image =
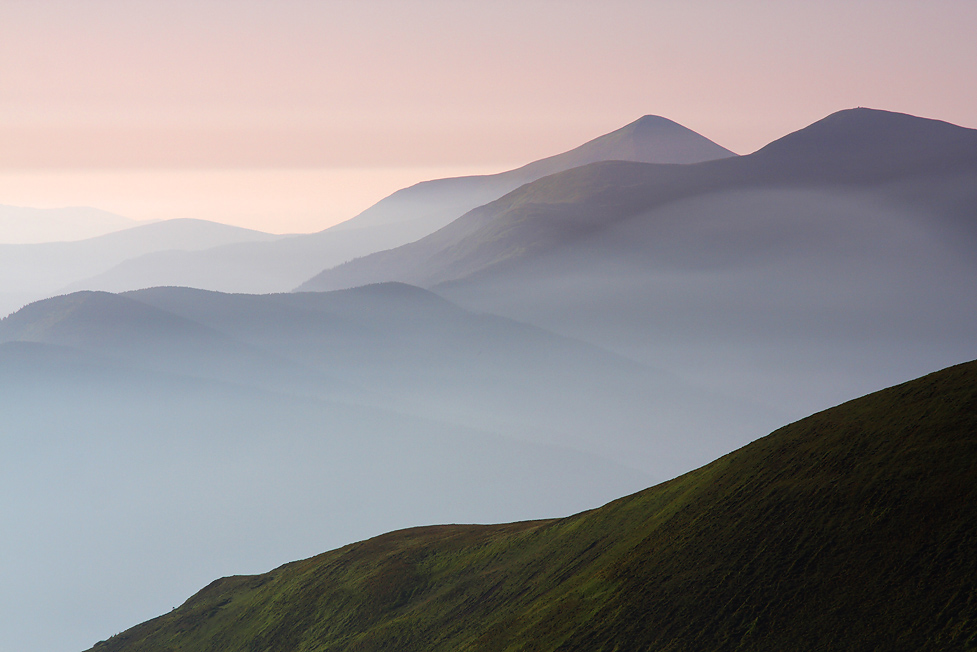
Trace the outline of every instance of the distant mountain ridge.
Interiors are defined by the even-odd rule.
[[[298,287],[300,291],[331,290],[374,282],[396,280],[428,287],[444,282],[460,280],[493,264],[491,256],[475,255],[466,269],[465,257],[494,246],[513,250],[522,258],[558,242],[576,237],[575,231],[603,228],[617,220],[676,201],[709,193],[759,187],[806,186],[824,184],[844,186],[895,181],[907,176],[977,171],[977,130],[961,128],[947,123],[869,109],[856,109],[839,112],[776,141],[750,155],[689,166],[644,165],[636,163],[603,162],[576,168],[539,180],[467,214],[438,232],[404,247],[367,256],[323,272]],[[511,264],[513,258],[503,254],[499,260]]]
[[[414,523],[498,521],[575,512],[648,485],[657,476],[634,467],[639,453],[648,464],[692,466],[701,449],[641,452],[664,429],[637,422],[633,411],[648,415],[655,404],[673,412],[684,388],[672,379],[593,347],[498,317],[470,313],[425,290],[393,284],[335,293],[235,296],[188,288],[154,288],[120,295],[87,291],[41,300],[0,321],[0,495],[4,496],[0,564],[4,595],[18,600],[0,613],[0,631],[21,650],[77,649],[172,605],[219,568],[219,574],[255,570]],[[23,614],[42,612],[59,625],[47,632],[16,634]],[[704,442],[721,452],[743,440]],[[149,576],[155,589],[147,594],[140,585]]]
[[[85,289],[118,292],[156,286],[182,285],[217,291],[258,293],[287,292],[323,269],[363,255],[396,247],[428,235],[471,209],[491,201],[528,182],[552,173],[595,161],[610,159],[649,161],[689,162],[735,155],[698,134],[662,117],[646,116],[628,125],[584,144],[568,152],[537,161],[511,171],[493,175],[462,177],[426,181],[396,192],[346,222],[317,233],[278,238],[273,242],[243,242],[201,251],[156,251],[134,256],[116,266],[66,286],[69,291]]]
[[[4,315],[32,301],[75,289],[89,289],[83,279],[101,274],[130,258],[177,250],[185,253],[234,243],[274,241],[283,237],[248,229],[202,220],[181,218],[139,225],[87,239],[69,242],[47,242],[35,244],[0,244],[0,315]],[[5,294],[12,298],[5,301]]]
[[[257,572],[384,532],[419,524],[505,522],[575,513],[698,467],[776,427],[871,391],[977,356],[977,161],[973,130],[887,112],[854,109],[813,124],[751,155],[685,164],[599,161],[546,176],[474,209],[360,278],[359,262],[345,268],[354,287],[335,291],[274,293],[300,270],[376,246],[409,233],[390,223],[290,238],[184,222],[151,225],[88,242],[0,247],[0,267],[12,285],[58,295],[70,288],[126,288],[204,280],[248,295],[164,285],[115,294],[89,290],[43,299],[0,321],[0,492],[2,505],[0,633],[17,650],[76,649],[169,609],[215,576]],[[689,649],[750,649],[757,633],[770,650],[846,648],[877,635],[857,628],[862,623],[911,623],[898,640],[851,648],[941,649],[965,646],[971,625],[966,587],[917,606],[920,588],[973,578],[972,567],[956,562],[954,539],[914,539],[972,511],[970,489],[938,485],[973,459],[969,445],[921,439],[926,428],[967,431],[973,400],[965,391],[926,401],[950,387],[939,383],[896,394],[848,418],[807,421],[808,434],[778,446],[771,458],[729,456],[703,474],[689,474],[621,508],[522,531],[526,539],[497,538],[498,530],[449,526],[419,533],[459,535],[431,556],[392,534],[387,558],[359,557],[376,542],[312,574],[339,590],[340,609],[315,622],[315,638],[339,622],[361,628],[332,648],[504,648],[499,632],[526,637],[509,647],[600,649],[601,636],[617,636],[610,649],[669,649],[656,635],[685,637]],[[234,631],[219,618],[245,612],[254,649],[288,649],[319,608],[301,600],[269,615],[250,597],[206,604],[177,627]],[[52,284],[48,270],[81,270],[94,269],[79,285]],[[846,576],[868,595],[822,591]],[[103,265],[128,246],[146,248],[107,271]],[[333,595],[302,579],[300,595]],[[806,623],[795,639],[770,637]],[[759,574],[800,583],[754,583]],[[828,432],[837,434],[824,448],[813,441]],[[573,622],[607,623],[600,632]],[[496,615],[478,609],[502,603]]]
[[[0,321],[0,342],[32,342],[71,347],[155,371],[376,407],[552,445],[570,446],[661,477],[705,462],[709,451],[716,453],[735,447],[753,427],[778,423],[781,415],[687,385],[679,379],[592,346],[497,316],[469,312],[426,290],[392,282],[331,293],[289,293],[274,295],[225,294],[188,288],[152,288],[120,294],[84,291],[35,302]],[[674,431],[698,442],[687,450],[669,437]],[[588,396],[588,403],[567,402],[571,396]],[[613,434],[595,436],[602,429],[612,429]],[[719,421],[728,425],[722,432],[715,431]]]
[[[419,221],[415,234],[430,233],[471,209],[493,200],[522,185],[552,174],[599,161],[622,160],[637,162],[686,164],[737,156],[735,154],[687,128],[661,116],[647,115],[623,127],[586,143],[570,151],[533,162],[519,168],[499,174],[442,179],[423,182],[397,192],[352,219],[337,226],[341,230],[398,222]],[[425,204],[431,202],[431,194],[453,195],[463,187],[465,195],[445,204],[443,208]]]
[[[83,240],[147,223],[134,220],[102,210],[89,207],[40,208],[0,205],[0,244],[27,244]]]
[[[457,650],[461,649],[601,651],[650,649],[685,650],[964,650],[977,644],[972,584],[977,572],[977,464],[977,363],[970,362],[846,403],[785,427],[694,472],[571,518],[490,526],[448,525],[401,530],[283,566],[263,575],[227,577],[209,584],[178,608],[94,645],[90,652],[297,650]]]
[[[825,174],[834,171],[833,180],[844,174],[860,173],[872,175],[874,169],[880,179],[905,174],[917,174],[931,166],[930,172],[936,174],[944,171],[940,166],[957,164],[962,161],[972,162],[977,144],[977,130],[964,128],[941,120],[925,119],[907,114],[859,107],[834,113],[801,130],[794,132],[774,141],[755,152],[753,158],[786,163],[800,160],[806,173],[816,166]]]
[[[837,113],[749,155],[688,165],[662,165],[612,161],[591,164],[539,179],[469,213],[424,239],[326,270],[299,287],[302,291],[335,289],[395,280],[428,288],[469,309],[499,314],[591,343],[727,393],[788,410],[794,418],[872,388],[887,385],[977,353],[977,336],[971,326],[977,303],[977,249],[977,130],[885,111],[857,109]],[[793,369],[810,370],[800,378]]]

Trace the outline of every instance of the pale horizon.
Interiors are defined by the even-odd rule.
[[[276,234],[293,234],[318,232],[352,218],[378,201],[402,188],[430,179],[501,172],[500,166],[482,166],[426,167],[400,167],[245,169],[193,168],[146,169],[141,168],[0,170],[0,205],[47,209],[77,207],[93,207],[140,222],[183,218],[204,220]],[[0,231],[0,243],[13,241]]]
[[[908,2],[718,3],[500,1],[476,6],[442,1],[349,3],[207,1],[203,3],[103,0],[80,3],[62,1],[0,4],[0,205],[89,205],[137,219],[195,216],[276,233],[317,231],[350,217],[396,189],[432,177],[501,171],[567,150],[648,114],[665,116],[742,155],[836,111],[861,105],[977,127],[977,90],[971,80],[977,60],[977,3],[951,0],[923,5]],[[345,170],[334,182],[311,183],[309,170]],[[228,170],[239,170],[240,197],[229,195]],[[205,169],[195,191],[181,178]],[[140,180],[134,185],[110,183],[119,172]]]

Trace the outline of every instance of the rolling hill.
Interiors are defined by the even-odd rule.
[[[174,219],[131,227],[96,237],[70,242],[47,242],[35,244],[0,244],[0,315],[5,315],[30,302],[64,292],[70,286],[88,277],[100,274],[133,257],[175,250],[183,253],[235,243],[267,241],[277,240],[279,236],[203,220],[187,219]]]
[[[108,293],[84,291],[32,303],[0,321],[0,342],[30,342],[69,347],[107,357],[139,368],[247,385],[280,392],[297,391],[337,397],[351,392],[335,376],[316,371],[235,339],[206,326],[129,298]]]
[[[69,241],[86,239],[137,226],[141,223],[106,211],[88,207],[71,207],[42,209],[27,207],[0,205],[0,241],[4,244],[25,244]]]
[[[782,421],[779,413],[692,386],[675,377],[606,352],[602,349],[504,318],[467,311],[427,291],[402,284],[383,284],[330,293],[297,293],[273,295],[227,294],[187,288],[153,288],[118,295],[86,291],[39,301],[0,321],[0,342],[31,342],[71,347],[143,369],[241,385],[272,392],[355,403],[542,444],[571,447],[662,478],[692,468],[745,442],[748,435]]]
[[[588,650],[965,650],[977,645],[977,603],[973,589],[977,563],[977,363],[970,362],[858,399],[791,424],[702,468],[636,494],[569,518],[491,526],[447,525],[397,531],[280,567],[264,575],[227,577],[212,583],[176,609],[94,645],[91,652],[280,650]]]

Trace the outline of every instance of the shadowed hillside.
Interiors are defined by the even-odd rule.
[[[446,525],[395,532],[279,568],[265,575],[229,577],[212,583],[174,611],[95,645],[98,652],[249,650],[588,650],[965,650],[977,645],[977,512],[977,364],[972,361],[859,399],[799,421],[693,472],[600,508],[564,519],[493,526]]]

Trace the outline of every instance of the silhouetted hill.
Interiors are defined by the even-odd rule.
[[[919,118],[911,115],[865,108],[858,108],[837,112],[803,129],[776,140],[757,151],[750,159],[781,169],[781,174],[817,175],[826,180],[876,181],[900,175],[939,175],[962,162],[972,166],[977,148],[977,130],[963,128],[943,121]]]
[[[398,531],[281,567],[264,575],[228,577],[212,583],[177,609],[95,645],[99,652],[246,650],[542,650],[947,650],[973,647],[977,608],[972,591],[977,565],[977,363],[967,363],[858,399],[787,426],[694,472],[571,518],[493,526],[447,525]]]
[[[85,291],[34,302],[0,321],[0,342],[33,342],[65,346],[102,355],[112,359],[143,368],[195,377],[247,384],[267,389],[286,391],[300,388],[331,396],[341,396],[348,392],[347,385],[335,377],[273,354],[235,339],[199,323],[128,298],[110,293]]]

